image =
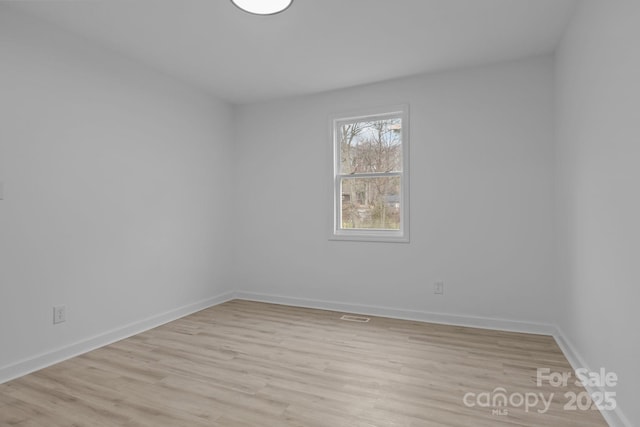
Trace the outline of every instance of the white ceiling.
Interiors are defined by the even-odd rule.
[[[11,3],[20,8],[203,88],[223,99],[237,104],[335,89],[427,72],[496,62],[552,52],[558,42],[575,6],[575,0],[294,0],[293,5],[281,15],[257,16],[243,13],[228,0],[19,0]]]

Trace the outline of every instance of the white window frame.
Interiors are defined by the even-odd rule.
[[[331,115],[330,120],[332,169],[333,169],[331,196],[332,215],[330,240],[358,241],[371,242],[390,242],[409,243],[409,164],[410,160],[409,153],[409,104],[391,106],[360,110],[347,113]],[[357,177],[399,176],[401,181],[400,208],[400,230],[372,229],[341,229],[341,178],[352,175],[340,175],[340,142],[339,127],[345,123],[388,118],[400,118],[402,122],[401,134],[402,142],[402,171],[386,173],[367,173],[357,174]]]

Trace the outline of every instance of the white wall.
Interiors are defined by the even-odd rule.
[[[640,408],[637,403],[640,380],[638,361],[640,354],[640,312],[638,308],[640,277],[640,51],[637,44],[640,39],[640,2],[634,0],[590,1],[582,2],[557,54],[558,124],[558,232],[559,239],[558,287],[564,290],[560,326],[574,351],[591,370],[602,368],[618,373],[620,384],[612,390],[618,393],[618,404],[629,420],[628,425],[640,425]]]
[[[494,324],[517,329],[527,324],[558,324],[574,356],[593,370],[602,366],[619,374],[618,402],[634,425],[640,423],[633,387],[640,380],[635,360],[640,351],[635,307],[640,208],[638,194],[640,56],[633,41],[640,39],[640,3],[630,0],[611,2],[584,0],[560,48],[556,63],[549,57],[403,79],[317,95],[232,108],[166,76],[0,5],[0,182],[4,182],[4,200],[0,200],[0,381],[47,360],[37,356],[68,348],[80,350],[108,338],[177,315],[235,289],[248,296],[320,305],[338,301],[351,307],[398,309],[387,313],[442,313],[441,320],[499,320]],[[329,241],[331,170],[328,118],[332,114],[361,108],[409,102],[411,111],[411,244]],[[53,327],[51,309],[54,304],[67,304],[68,322]],[[435,280],[445,280],[445,296],[432,294]],[[558,146],[553,146],[555,119]],[[34,356],[37,364],[23,363]]]
[[[250,296],[266,293],[265,300],[280,296],[428,312],[526,322],[553,323],[557,310],[553,275],[553,63],[550,56],[468,70],[421,76],[322,94],[236,108],[235,193],[235,286]],[[328,119],[331,114],[356,108],[410,103],[411,143],[411,244],[329,241],[331,169]],[[433,281],[445,280],[445,296],[433,295]]]
[[[4,198],[0,203],[0,380],[49,361],[46,357],[32,365],[19,363],[119,328],[209,299],[230,290],[230,198],[230,170],[231,108],[169,78],[0,5],[0,182],[4,182]],[[52,305],[67,304],[67,323],[52,326]]]

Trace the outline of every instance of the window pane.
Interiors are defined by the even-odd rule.
[[[339,126],[339,132],[341,156],[340,163],[340,174],[391,172],[398,172],[402,170],[402,122],[400,117],[385,119],[344,123]]]
[[[377,229],[400,230],[400,176],[391,177],[361,178],[341,178],[341,229]]]

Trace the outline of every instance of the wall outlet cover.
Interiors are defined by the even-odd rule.
[[[62,305],[58,306],[54,306],[53,309],[53,323],[56,324],[61,323],[66,321],[66,306]]]

